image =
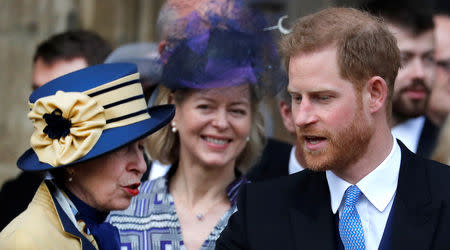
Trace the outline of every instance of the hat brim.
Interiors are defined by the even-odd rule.
[[[122,147],[130,143],[145,137],[155,132],[170,122],[175,114],[175,106],[170,104],[166,105],[154,106],[148,109],[149,114],[151,118],[132,124],[121,127],[113,128],[103,131],[103,132],[96,144],[85,156],[69,164],[59,166],[55,167],[49,164],[40,161],[32,148],[28,149],[17,161],[17,165],[21,170],[28,171],[38,171],[47,170],[65,167],[98,157],[114,150]]]

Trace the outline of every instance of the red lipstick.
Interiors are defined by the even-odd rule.
[[[134,196],[138,194],[139,194],[139,190],[138,188],[140,185],[140,183],[136,183],[138,184],[134,184],[124,187],[125,189],[130,195]]]

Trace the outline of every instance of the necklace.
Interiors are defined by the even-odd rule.
[[[203,213],[198,213],[196,216],[196,218],[200,221],[202,221],[204,217]]]
[[[187,200],[180,197],[186,197],[182,195],[179,196],[177,191],[176,190],[172,190],[172,199],[173,198],[175,203],[180,205],[180,207],[184,207],[184,209],[182,210],[189,211],[190,215],[194,214],[195,218],[200,222],[202,222],[205,218],[205,216],[209,213],[212,208],[217,206],[220,203],[228,198],[227,194],[220,199],[215,202],[205,210],[202,212],[198,212],[194,211],[194,209],[189,206]],[[180,199],[177,198],[182,198]]]
[[[207,209],[205,210],[207,211],[201,212],[196,213],[196,217],[198,221],[203,221],[203,220],[208,213],[209,213],[211,209],[223,201],[225,199],[219,199],[218,201],[214,203]]]

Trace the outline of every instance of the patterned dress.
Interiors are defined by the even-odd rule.
[[[125,211],[115,211],[110,214],[109,218],[109,222],[118,228],[120,233],[121,249],[131,249],[135,250],[140,249],[160,249],[171,250],[186,249],[182,237],[179,220],[176,211],[173,198],[168,191],[168,178],[167,175],[151,181],[144,182],[140,189],[140,194],[133,199],[131,205]],[[231,207],[222,217],[216,225],[203,244],[201,249],[214,249],[216,241],[227,224],[229,218],[236,210],[236,200],[239,190],[240,185],[246,182],[245,177],[239,177],[227,187],[227,194],[231,203]]]

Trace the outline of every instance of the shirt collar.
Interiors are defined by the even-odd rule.
[[[297,159],[295,154],[296,146],[293,146],[290,153],[289,164],[288,168],[289,172],[289,174],[293,174],[301,171],[304,169],[300,164]]]
[[[426,120],[424,116],[421,116],[416,118],[412,118],[392,128],[392,134],[397,138],[401,140],[408,149],[415,153],[417,149],[423,127]]]
[[[386,208],[394,195],[397,187],[398,178],[401,160],[401,151],[399,145],[393,136],[393,146],[390,153],[381,164],[356,184],[361,191],[371,204],[377,208],[381,213]],[[326,176],[330,192],[332,212],[335,214],[338,210],[343,200],[344,195],[347,188],[352,185],[334,174],[332,171],[326,171]]]

